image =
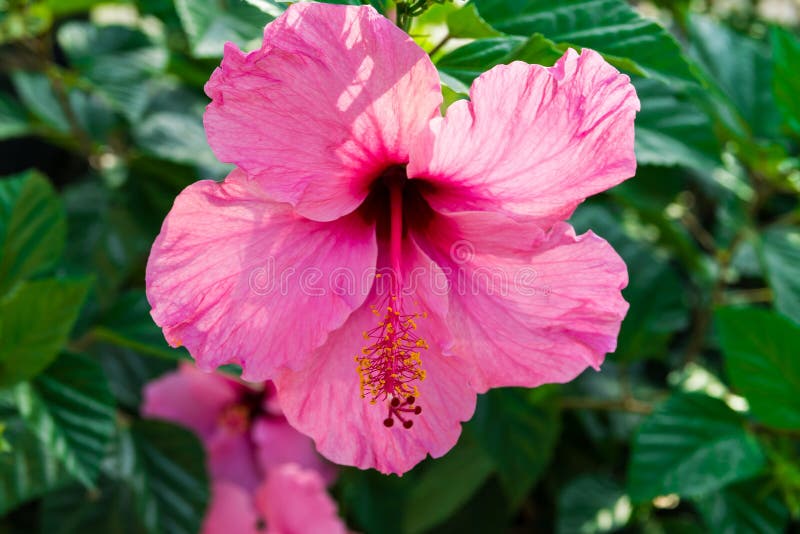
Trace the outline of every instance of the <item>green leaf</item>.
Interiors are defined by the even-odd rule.
[[[408,498],[407,507],[414,512],[406,515],[405,533],[412,534],[422,533],[442,523],[470,499],[486,481],[493,471],[493,462],[479,445],[464,434],[456,447],[442,458],[430,461],[425,471],[414,483]]]
[[[3,435],[10,446],[10,451],[0,452],[0,516],[21,504],[44,494],[68,483],[70,479],[59,460],[51,452],[45,443],[41,442],[34,434],[27,429],[23,421],[17,417],[8,418],[9,406],[6,402],[0,400],[2,418],[6,426]]]
[[[104,465],[104,476],[96,490],[88,493],[75,486],[46,497],[43,504],[42,520],[43,532],[62,534],[97,532],[193,534],[199,532],[208,500],[208,483],[202,446],[192,433],[180,427],[159,421],[136,421],[130,429],[120,429],[114,453]]]
[[[65,214],[57,195],[48,181],[34,170],[28,172],[0,180],[0,297],[13,286],[21,281],[44,271],[52,266],[60,256],[64,247],[66,230],[65,221]]]
[[[722,102],[730,110],[718,110],[718,113],[734,113],[743,119],[746,128],[755,136],[768,138],[775,137],[778,133],[779,117],[772,91],[773,70],[769,55],[769,50],[761,43],[738,33],[708,18],[697,16],[691,17],[690,32],[693,54],[705,69],[707,81],[716,91],[704,91],[701,96],[707,99],[717,99],[717,94],[721,95]],[[720,117],[723,122],[729,123],[737,120]],[[740,127],[731,123],[728,127],[735,130]]]
[[[203,178],[223,178],[230,172],[231,166],[219,162],[209,147],[203,125],[203,115],[207,101],[182,87],[175,85],[161,84],[148,105],[142,120],[133,125],[133,137],[145,153],[167,161],[196,167]]]
[[[513,502],[518,503],[530,490],[549,464],[560,432],[560,419],[556,404],[548,399],[551,390],[544,388],[530,390],[517,388],[491,389],[481,397],[474,417],[468,426],[468,431],[491,458],[505,490]]]
[[[131,350],[102,342],[96,342],[87,350],[98,359],[104,370],[117,403],[132,412],[137,412],[142,402],[142,390],[146,384],[161,375],[174,369],[175,363],[169,360],[160,358],[144,357]]]
[[[142,121],[135,125],[134,134],[136,141],[144,151],[160,158],[179,163],[198,165],[202,168],[211,169],[210,173],[202,174],[220,177],[225,175],[228,167],[220,163],[209,148],[200,113],[192,113],[187,110],[182,112],[158,111],[146,114]]]
[[[480,39],[459,48],[442,57],[437,61],[436,65],[439,70],[469,86],[476,77],[493,66],[504,63],[505,58],[512,56],[514,51],[521,47],[526,39],[514,37]]]
[[[721,166],[720,157],[721,149],[713,130],[711,121],[700,109],[687,98],[660,81],[653,79],[634,78],[633,82],[641,103],[641,110],[636,119],[636,156],[639,163],[666,166],[683,166],[694,169],[702,173],[708,173],[716,167]]]
[[[135,422],[131,430],[138,460],[145,483],[138,500],[141,515],[149,530],[154,533],[196,534],[199,530],[209,496],[204,450],[199,440],[192,432],[166,422],[149,420]]]
[[[626,526],[631,517],[632,507],[629,499],[617,482],[608,476],[600,475],[585,475],[570,481],[559,494],[557,505],[557,524],[556,533],[561,534],[596,534],[616,531]]]
[[[140,117],[149,99],[149,86],[144,83],[156,74],[163,72],[167,65],[168,53],[164,45],[140,31],[122,26],[97,26],[83,22],[68,22],[58,30],[58,40],[70,62],[94,87],[97,91],[104,95],[115,108],[133,121]]]
[[[769,483],[765,481],[747,481],[742,483],[731,485],[703,498],[696,500],[695,503],[710,531],[715,533],[738,534],[779,534],[785,532],[789,518],[789,511]]]
[[[275,17],[252,4],[270,4],[277,9],[280,5],[264,0],[257,2],[251,1],[247,3],[239,1],[211,2],[204,0],[175,0],[175,5],[184,29],[189,38],[194,56],[202,58],[222,57],[224,42],[231,41],[242,47],[260,42],[264,26]]]
[[[766,273],[766,277],[773,291],[776,309],[800,325],[800,228],[794,227],[772,227],[762,234],[760,252],[761,262]]]
[[[776,103],[783,117],[784,122],[795,134],[800,135],[800,101],[797,97],[800,92],[800,79],[797,75],[797,66],[800,62],[800,41],[793,34],[786,30],[776,26],[771,30],[772,57],[775,65],[773,89]]]
[[[10,96],[0,92],[0,140],[23,136],[30,134],[32,130],[31,125],[28,120],[27,115],[23,107]]]
[[[86,181],[67,186],[62,193],[67,214],[68,226],[64,265],[66,272],[73,276],[93,275],[96,281],[93,293],[102,308],[111,306],[119,288],[125,281],[135,277],[144,264],[152,241],[152,235],[141,228],[144,209],[134,214],[126,204],[132,201],[123,192],[110,190],[98,181]],[[152,180],[141,180],[148,183]]]
[[[47,125],[60,132],[67,133],[70,129],[69,123],[47,77],[42,74],[19,71],[12,71],[11,78],[16,92],[29,111]]]
[[[448,14],[446,20],[450,38],[464,38],[477,39],[502,36],[502,34],[493,28],[481,17],[476,8],[475,4],[470,3],[460,9],[455,10]]]
[[[52,11],[54,15],[61,16],[69,15],[89,10],[91,7],[104,2],[107,0],[44,0],[45,5]]]
[[[538,64],[547,66],[555,63],[562,53],[554,44],[540,34],[535,34],[526,39],[519,37],[506,37],[479,39],[459,48],[440,58],[436,64],[440,72],[457,79],[468,86],[474,79],[487,70],[497,65],[509,63],[513,61],[523,61],[533,64]]]
[[[167,344],[159,327],[154,323],[150,313],[150,306],[143,291],[137,290],[121,295],[114,307],[105,314],[102,321],[93,331],[95,338],[109,343],[134,350],[141,354],[174,360],[189,356],[184,349],[174,349]]]
[[[676,41],[669,33],[656,23],[640,16],[623,0],[568,0],[559,2],[556,6],[548,0],[475,0],[479,12],[490,25],[503,32],[514,35],[529,36],[538,32],[557,44],[591,48],[612,59],[622,60],[633,73],[657,77],[667,82],[696,83],[689,64]]]
[[[119,483],[103,478],[96,489],[88,491],[80,486],[73,485],[45,494],[40,510],[41,534],[83,534],[87,533],[144,534],[148,533],[134,505],[136,497],[134,490],[130,485]]]
[[[728,374],[738,393],[746,397],[755,416],[766,424],[780,428],[800,428],[800,330],[800,326],[773,312],[757,308],[722,308],[714,315]]]
[[[86,281],[66,280],[42,280],[21,284],[0,303],[0,387],[6,387],[35,376],[51,363],[67,341],[71,329],[77,317],[90,285]]]
[[[340,510],[348,519],[348,525],[359,531],[368,532],[381,532],[381,534],[400,534],[404,532],[403,522],[406,516],[405,511],[409,494],[413,490],[416,471],[409,473],[402,477],[383,475],[374,470],[363,470],[345,467],[341,469],[337,482]]]
[[[733,482],[753,477],[761,471],[765,463],[764,455],[755,437],[746,432],[743,419],[722,401],[702,394],[686,393],[673,395],[644,420],[634,440],[628,472],[628,492],[633,502],[642,502],[658,496],[673,493],[687,497],[707,495]]]
[[[67,472],[90,488],[95,481],[115,428],[115,411],[113,399],[101,367],[86,357],[64,353],[32,382],[19,383],[14,390],[14,398],[19,411],[29,429],[45,444],[52,455],[60,460]]]
[[[8,6],[0,2],[0,44],[5,44],[20,40],[32,39],[46,32],[52,26],[52,14],[48,6],[37,3],[30,4],[26,3]]]

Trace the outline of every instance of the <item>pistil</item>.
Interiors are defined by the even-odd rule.
[[[418,320],[427,317],[425,312],[404,313],[402,268],[403,204],[403,180],[394,180],[389,183],[390,217],[389,248],[391,270],[388,294],[379,305],[372,305],[372,313],[380,319],[377,326],[363,333],[364,339],[369,342],[355,358],[360,379],[360,391],[362,398],[369,399],[371,403],[386,402],[387,416],[383,423],[387,427],[393,427],[396,418],[406,430],[414,426],[410,416],[421,414],[422,408],[415,402],[419,395],[418,383],[425,379],[425,372],[421,367],[421,352],[428,348],[427,342],[416,334]],[[378,282],[383,274],[377,274],[376,287],[383,287]]]

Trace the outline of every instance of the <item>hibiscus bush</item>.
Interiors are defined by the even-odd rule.
[[[796,0],[718,1],[706,0],[347,0],[318,3],[271,0],[0,0],[0,532],[291,533],[559,532],[760,533],[800,532],[800,73],[800,4]],[[463,291],[461,274],[480,283]]]

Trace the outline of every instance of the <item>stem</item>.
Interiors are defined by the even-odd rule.
[[[444,47],[451,39],[451,35],[449,33],[445,38],[436,45],[434,47],[429,53],[429,56],[432,57]]]
[[[602,411],[619,411],[646,415],[652,413],[653,409],[653,405],[649,403],[632,398],[610,399],[601,399],[578,397],[563,397],[560,402],[561,408],[574,410],[583,409]]]

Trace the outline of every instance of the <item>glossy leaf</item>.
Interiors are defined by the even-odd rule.
[[[481,16],[493,27],[505,33],[524,36],[540,33],[555,43],[590,48],[603,54],[613,61],[616,57],[637,74],[653,75],[667,81],[682,83],[694,83],[695,79],[686,60],[674,38],[658,24],[639,15],[623,0],[570,0],[559,2],[557,8],[548,0],[475,0]]]
[[[557,527],[556,532],[560,534],[596,534],[615,531],[624,527],[630,519],[632,514],[632,507],[629,499],[622,488],[611,477],[600,475],[586,475],[573,480],[563,488],[558,498],[557,509]]]
[[[100,465],[115,429],[115,411],[113,399],[101,367],[86,357],[64,353],[32,382],[17,385],[14,390],[14,401],[27,426],[48,449],[53,456],[59,459],[68,473],[87,486],[93,485],[99,472]]]
[[[501,36],[503,34],[493,28],[480,16],[474,3],[469,3],[460,9],[456,9],[447,15],[447,25],[450,38],[464,38],[477,39]]]
[[[713,131],[711,122],[701,110],[685,96],[660,81],[654,79],[634,78],[634,83],[641,105],[641,110],[636,119],[636,151],[637,161],[644,164],[690,167],[704,173],[708,173],[716,167],[721,165],[720,156],[721,149]]]
[[[763,233],[760,253],[763,267],[773,292],[776,309],[800,325],[800,228],[775,226]]]
[[[68,57],[70,62],[87,80],[113,104],[116,109],[132,120],[138,119],[147,103],[149,97],[147,79],[164,70],[167,64],[167,51],[163,44],[140,31],[122,26],[106,26],[100,27],[84,22],[69,22],[61,27],[58,32],[58,41]]]
[[[548,66],[554,64],[563,53],[553,42],[547,39],[540,34],[535,34],[527,38],[509,36],[505,37],[478,39],[461,47],[438,59],[436,64],[439,71],[455,78],[467,86],[482,73],[497,65],[518,61]]]
[[[737,392],[747,399],[754,415],[767,424],[780,428],[800,428],[800,330],[800,326],[773,312],[756,308],[722,308],[716,314],[716,324],[728,374]]]
[[[749,481],[732,485],[694,502],[711,532],[735,534],[779,534],[785,532],[789,518],[789,512],[768,481]]]
[[[45,443],[41,442],[26,426],[20,418],[9,415],[9,405],[0,399],[0,405],[4,405],[0,410],[5,427],[3,435],[11,450],[0,453],[0,514],[4,514],[23,503],[69,483],[70,478],[60,462],[51,452]]]
[[[431,461],[427,468],[415,482],[409,494],[407,506],[415,512],[408,515],[405,530],[408,534],[416,534],[425,532],[443,522],[469,500],[472,495],[478,490],[493,472],[493,461],[480,446],[465,435],[453,450],[442,458]]]
[[[27,117],[27,115],[23,107],[10,96],[4,93],[0,93],[0,140],[23,136],[31,133],[32,129]]]
[[[764,467],[765,459],[757,440],[746,431],[743,418],[720,400],[698,393],[674,394],[644,420],[634,440],[628,472],[627,489],[634,503],[673,493],[688,497],[708,495],[733,482],[753,477]]]
[[[800,92],[800,79],[797,75],[797,66],[800,62],[800,40],[787,30],[773,26],[771,34],[772,55],[775,66],[774,79],[774,92],[776,104],[782,114],[784,123],[796,134],[800,135],[800,101],[797,97]]]
[[[209,497],[203,447],[197,437],[192,433],[180,427],[160,421],[136,421],[131,433],[144,484],[138,495],[138,503],[141,516],[151,533],[168,532],[178,534],[193,534],[198,532]]]
[[[203,0],[175,0],[175,5],[184,29],[192,46],[193,55],[197,57],[221,57],[225,42],[231,41],[242,47],[252,42],[259,43],[264,26],[275,17],[259,8],[269,4],[277,10],[281,5],[267,0],[251,0],[247,2],[210,2]]]
[[[41,74],[22,71],[14,71],[11,76],[16,92],[29,111],[48,126],[62,133],[67,133],[70,128],[69,122],[57,97],[47,77]]]
[[[141,354],[174,360],[184,357],[189,357],[184,349],[175,349],[169,346],[166,342],[160,328],[154,323],[150,315],[150,306],[142,290],[129,292],[119,297],[116,305],[106,314],[102,323],[93,330],[95,338],[99,339],[105,342],[135,350]]]
[[[49,182],[37,172],[32,171],[0,180],[0,297],[17,283],[50,268],[60,256],[64,246],[66,229],[64,210],[55,192]]]
[[[44,502],[42,523],[46,531],[60,534],[94,532],[196,534],[199,530],[208,500],[208,483],[204,466],[203,449],[196,437],[185,429],[161,421],[138,421],[129,429],[121,429],[112,455],[104,465],[104,475],[97,489],[89,494],[78,487],[71,487],[48,496]]]
[[[560,430],[560,415],[554,402],[549,398],[552,392],[546,388],[531,390],[512,388],[492,389],[482,396],[475,414],[467,430],[490,457],[500,478],[503,487],[513,502],[517,502],[527,494],[549,464]]]
[[[40,280],[20,285],[0,302],[0,387],[9,386],[34,377],[50,364],[64,346],[86,296],[89,285],[86,281],[68,280]]]
[[[693,54],[703,66],[709,81],[716,89],[716,93],[708,90],[703,96],[707,99],[715,99],[717,93],[740,116],[750,134],[764,137],[773,136],[777,133],[779,118],[772,91],[773,74],[768,49],[760,43],[749,37],[742,35],[707,18],[698,16],[691,19],[690,31]]]

